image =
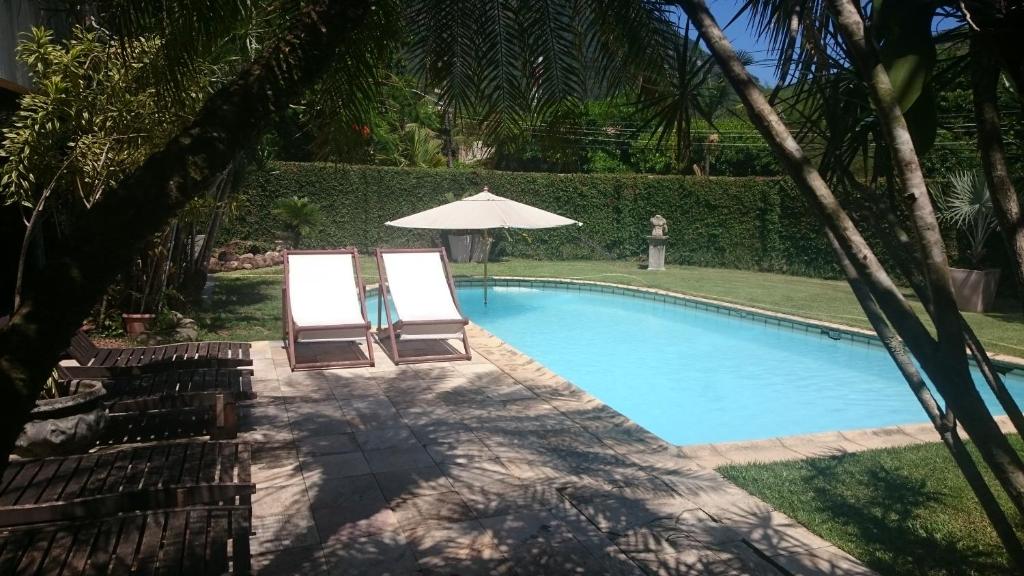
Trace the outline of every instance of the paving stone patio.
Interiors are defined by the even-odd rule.
[[[476,574],[873,574],[856,560],[721,477],[711,467],[721,462],[814,456],[830,449],[856,450],[887,437],[823,435],[820,442],[782,439],[760,444],[679,448],[669,445],[604,404],[476,326],[470,326],[473,361],[396,367],[377,349],[377,367],[291,373],[280,342],[254,342],[254,386],[260,397],[243,408],[241,438],[254,442],[253,564],[257,574],[349,575]]]

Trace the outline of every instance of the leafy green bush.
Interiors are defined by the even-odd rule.
[[[273,213],[281,223],[281,233],[291,248],[301,248],[303,236],[316,225],[320,218],[320,209],[306,197],[293,196],[289,198],[280,198],[274,204]]]
[[[494,193],[579,220],[584,226],[532,231],[525,235],[512,234],[504,241],[503,254],[513,257],[552,259],[636,258],[646,255],[649,220],[657,212],[669,221],[668,261],[672,263],[836,277],[838,272],[815,219],[809,215],[800,196],[787,180],[770,178],[709,178],[623,174],[569,174],[521,173],[473,170],[417,169],[314,163],[272,163],[266,171],[252,173],[242,190],[237,212],[225,228],[221,241],[237,239],[261,241],[273,240],[279,225],[270,215],[277,199],[301,195],[320,208],[322,216],[302,237],[306,247],[354,246],[364,251],[376,246],[434,245],[439,239],[437,232],[400,229],[384,226],[385,222],[444,203],[448,194],[459,196],[480,191],[486,184]]]

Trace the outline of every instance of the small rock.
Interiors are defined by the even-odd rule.
[[[196,341],[199,335],[198,330],[195,326],[181,326],[174,331],[173,340],[180,342],[189,342]]]
[[[254,268],[253,264],[250,262],[246,262],[241,265],[241,268],[246,270],[250,270]]]
[[[228,261],[223,264],[223,270],[227,271],[231,271],[239,269],[239,263],[236,261]]]

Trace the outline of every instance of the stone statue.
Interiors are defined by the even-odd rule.
[[[656,215],[649,220],[653,227],[651,234],[652,237],[663,237],[668,228],[666,219],[660,215]]]

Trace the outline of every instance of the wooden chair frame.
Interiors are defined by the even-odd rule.
[[[463,360],[471,360],[472,356],[465,327],[469,322],[465,317],[458,300],[449,262],[444,248],[426,248],[390,249],[376,248],[375,253],[378,265],[379,281],[378,314],[377,323],[379,328],[377,334],[378,339],[385,336],[389,339],[390,347],[382,346],[389,357],[396,365],[405,364]],[[419,326],[448,325],[459,322],[455,320],[435,321],[431,320],[409,321],[393,321],[390,306],[386,305],[390,297],[390,288],[382,255],[399,253],[436,253],[440,255],[447,282],[456,310],[462,318],[461,338],[464,350],[462,354],[452,354],[402,357],[398,345],[402,328],[406,326]],[[387,321],[387,327],[382,327],[381,322],[382,307]]]
[[[67,354],[81,365],[106,371],[109,376],[126,376],[171,370],[210,368],[234,368],[252,365],[251,346],[248,342],[186,342],[156,346],[115,348],[97,347],[81,329],[72,338]]]
[[[237,435],[239,428],[237,402],[256,398],[257,394],[253,392],[251,380],[252,371],[243,369],[209,369],[170,371],[126,377],[112,377],[90,367],[58,365],[55,370],[57,379],[70,382],[79,379],[101,379],[109,395],[107,402],[111,416],[143,412],[165,411],[170,404],[172,410],[180,411],[189,408],[204,409],[209,412],[209,428],[212,440],[234,439]],[[189,382],[194,378],[201,378],[213,376],[212,386],[180,392],[166,392],[159,386],[152,386],[167,381],[172,384]]]
[[[358,250],[353,247],[343,249],[315,250],[289,250],[284,252],[284,283],[282,287],[283,325],[283,335],[290,365],[293,371],[353,367],[371,367],[375,365],[373,347],[372,326],[368,319],[366,303],[366,287],[362,276]],[[292,318],[288,296],[290,292],[289,255],[326,255],[329,254],[351,254],[354,267],[355,279],[358,285],[361,312],[364,322],[357,324],[345,324],[304,327],[297,325]],[[367,348],[367,359],[327,362],[315,362],[297,363],[295,348],[300,334],[304,331],[344,330],[347,329],[364,329]]]
[[[105,517],[133,511],[223,504],[249,506],[256,488],[251,477],[251,446],[244,442],[221,442],[187,441],[183,442],[166,442],[63,457],[38,458],[15,461],[3,475],[4,482],[0,496],[0,528],[23,525]],[[66,491],[60,494],[54,487],[63,487]]]

